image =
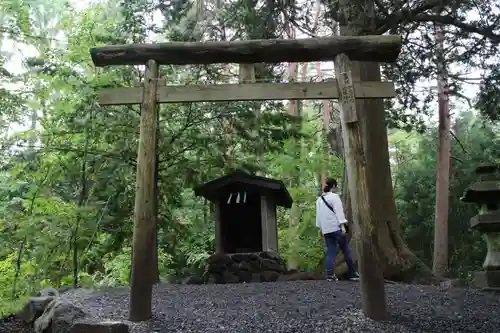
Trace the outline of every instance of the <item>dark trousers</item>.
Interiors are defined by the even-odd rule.
[[[356,269],[353,262],[350,252],[348,244],[347,236],[339,230],[335,232],[324,234],[324,239],[326,247],[326,273],[328,277],[334,275],[334,265],[336,257],[337,249],[337,245],[344,254],[344,255],[348,268],[350,277],[355,277]]]

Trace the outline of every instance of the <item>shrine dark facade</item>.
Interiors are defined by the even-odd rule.
[[[276,210],[277,206],[291,208],[293,201],[283,182],[275,179],[252,175],[241,171],[237,171],[228,175],[213,180],[195,189],[195,195],[204,197],[215,205],[216,230],[216,253],[240,253],[270,251],[278,251],[278,244]]]

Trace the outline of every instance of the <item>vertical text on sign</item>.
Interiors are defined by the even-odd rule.
[[[347,117],[346,122],[353,122],[357,121],[357,117],[355,103],[355,93],[352,79],[352,75],[350,70],[340,73],[339,78],[338,77],[341,95],[341,103],[343,108],[345,108],[345,113]]]

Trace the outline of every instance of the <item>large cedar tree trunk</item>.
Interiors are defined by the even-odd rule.
[[[401,236],[400,226],[397,215],[392,184],[389,156],[388,137],[383,100],[358,100],[357,108],[363,141],[363,146],[366,152],[366,163],[372,174],[368,185],[371,199],[372,218],[377,228],[377,242],[375,246],[386,279],[408,282],[429,283],[436,282],[432,273],[408,248]],[[368,30],[373,12],[369,8],[373,8],[373,2],[369,0],[356,0],[362,2],[354,4],[351,0],[345,5],[350,8],[340,8],[339,14],[351,14],[344,22],[340,21],[340,35],[353,35],[353,27],[362,22],[366,32]],[[362,81],[381,81],[381,76],[379,63],[367,62],[353,62],[353,71],[359,70],[359,76]],[[345,275],[347,269],[342,256],[338,256],[336,270],[337,275]],[[352,243],[356,241],[356,234],[354,234],[351,244],[351,250],[356,260],[356,247]]]
[[[443,54],[443,45],[444,33],[441,25],[437,25],[435,29],[437,46],[436,63],[438,70],[438,76],[437,80],[438,88],[438,110],[439,116],[436,176],[435,226],[434,239],[433,272],[437,277],[443,278],[447,272],[448,266],[448,218],[449,196],[450,153],[450,119],[447,89],[448,82],[447,77],[447,72]]]
[[[337,155],[338,157],[343,159],[343,172],[341,189],[342,191],[341,196],[341,200],[343,204],[345,217],[348,221],[353,222],[353,217],[352,208],[350,196],[347,179],[347,169],[345,165],[345,156],[343,147],[343,143],[341,125],[339,124],[332,130],[328,132],[327,138],[328,142],[333,153]],[[349,232],[348,236],[349,240],[353,237],[352,228],[349,228]],[[348,224],[352,227],[352,222]]]

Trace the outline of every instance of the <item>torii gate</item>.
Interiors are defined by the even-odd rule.
[[[403,44],[400,36],[342,36],[302,39],[251,40],[228,42],[175,42],[156,44],[138,44],[95,47],[90,50],[95,66],[126,65],[146,65],[145,79],[142,87],[104,89],[100,94],[100,105],[141,104],[140,136],[138,149],[131,286],[129,317],[130,321],[141,321],[149,319],[152,314],[152,263],[155,243],[154,177],[156,122],[156,103],[205,102],[223,101],[340,99],[342,127],[347,131],[344,142],[347,158],[353,169],[349,174],[349,182],[359,184],[351,193],[353,205],[354,223],[361,223],[360,234],[360,266],[363,302],[385,307],[385,300],[372,300],[367,290],[384,287],[382,273],[377,267],[372,244],[372,233],[373,227],[367,202],[367,173],[355,102],[355,98],[387,98],[396,97],[393,82],[361,82],[351,74],[351,61],[395,62]],[[159,65],[175,65],[229,63],[249,64],[261,62],[270,63],[328,61],[334,59],[337,80],[312,83],[244,83],[237,84],[169,86],[159,82]]]

